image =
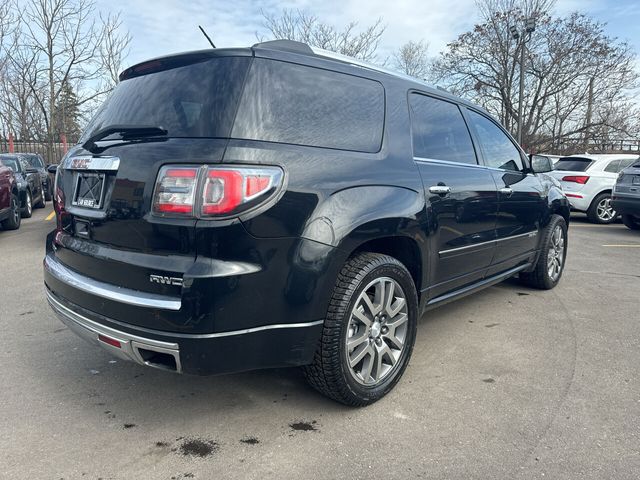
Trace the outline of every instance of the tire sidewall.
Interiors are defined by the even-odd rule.
[[[568,250],[568,228],[564,219],[559,216],[553,216],[551,221],[545,233],[543,249],[541,252],[539,260],[544,269],[544,278],[545,286],[550,289],[556,286],[560,282],[566,265],[566,261]],[[553,233],[558,225],[561,227],[564,239],[564,248],[562,262],[562,266],[560,274],[556,280],[552,280],[548,273],[548,257],[551,240]]]
[[[339,349],[341,373],[351,394],[367,402],[374,401],[384,396],[398,382],[409,362],[415,341],[418,316],[418,300],[415,286],[409,273],[400,263],[390,262],[382,265],[376,266],[366,273],[354,290],[345,312],[341,321],[339,339]],[[379,384],[375,386],[366,386],[359,383],[353,378],[347,363],[347,349],[345,340],[351,312],[358,298],[365,287],[375,280],[381,277],[388,277],[397,281],[403,290],[407,302],[408,316],[408,322],[407,337],[404,348],[394,371],[390,374]]]

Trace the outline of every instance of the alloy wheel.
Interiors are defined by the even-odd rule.
[[[548,275],[553,282],[556,282],[559,278],[562,271],[564,262],[565,240],[564,231],[560,225],[556,225],[552,234],[547,258]]]
[[[603,221],[610,221],[615,218],[617,212],[613,209],[611,201],[611,197],[605,197],[598,203],[596,209],[596,213],[599,219]]]
[[[366,386],[375,386],[388,377],[395,369],[404,350],[408,329],[408,308],[405,294],[401,286],[393,278],[381,277],[368,284],[357,299],[351,312],[345,340],[347,367],[352,377],[359,383]]]

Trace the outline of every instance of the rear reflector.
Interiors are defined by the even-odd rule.
[[[583,198],[583,196],[582,195],[567,193],[564,194],[568,197],[577,198]]]
[[[104,343],[108,344],[117,348],[121,348],[121,343],[117,340],[107,337],[103,335],[98,335],[98,340]]]
[[[586,184],[588,181],[590,177],[588,176],[563,176],[562,181],[568,182],[572,182],[582,184]]]

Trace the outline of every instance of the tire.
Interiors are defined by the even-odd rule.
[[[47,188],[45,194],[45,200],[48,201],[52,201],[53,197],[53,189],[51,181],[49,180],[47,183]]]
[[[21,214],[22,218],[31,218],[33,212],[33,208],[31,192],[27,190],[25,197],[25,204],[21,210]]]
[[[321,340],[312,364],[303,368],[305,376],[312,387],[324,395],[348,406],[363,406],[371,404],[385,396],[398,382],[407,366],[414,346],[418,316],[418,299],[413,279],[403,264],[390,256],[373,253],[360,253],[350,259],[341,270],[331,298]],[[389,302],[377,302],[375,296],[386,298],[381,292],[389,292],[393,284],[394,289],[393,300]],[[352,368],[347,359],[354,361]],[[350,338],[352,347],[346,346]]]
[[[539,289],[548,290],[554,288],[560,281],[566,262],[567,248],[568,244],[567,237],[567,224],[563,217],[554,214],[543,233],[542,239],[541,250],[533,272],[522,272],[519,276],[521,281],[530,286]],[[557,237],[561,232],[561,238]]]
[[[606,192],[597,195],[590,205],[586,213],[590,222],[598,224],[609,224],[614,222],[617,218],[617,214],[611,206],[611,194]]]
[[[46,204],[44,190],[41,189],[39,199],[37,203],[35,204],[35,208],[42,209],[40,208],[45,208]]]
[[[8,230],[15,230],[19,229],[21,222],[21,217],[19,199],[17,195],[13,194],[11,196],[11,212],[9,218],[5,219],[2,223],[3,229]]]
[[[622,221],[626,227],[627,227],[632,230],[640,230],[640,220],[638,217],[631,215],[627,214],[623,214],[622,217]]]

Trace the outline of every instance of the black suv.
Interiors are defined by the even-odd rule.
[[[39,154],[33,153],[20,153],[15,155],[25,160],[31,169],[37,170],[40,177],[46,201],[52,200],[53,192],[53,186],[43,158]]]
[[[118,87],[87,128],[82,141],[62,160],[56,179],[57,228],[48,235],[44,265],[47,300],[61,319],[74,331],[120,357],[162,369],[193,374],[213,374],[282,366],[303,366],[310,384],[329,397],[349,405],[366,405],[384,396],[400,378],[412,353],[419,317],[428,309],[517,275],[533,287],[548,289],[558,284],[565,262],[569,205],[561,190],[542,173],[552,168],[548,157],[527,157],[502,127],[484,111],[446,92],[429,88],[421,82],[293,42],[276,40],[244,49],[213,49],[150,60],[123,71]]]
[[[10,168],[14,173],[18,187],[21,216],[24,218],[30,218],[33,212],[33,208],[45,208],[45,194],[38,169],[33,168],[20,154],[0,154],[0,164]]]

